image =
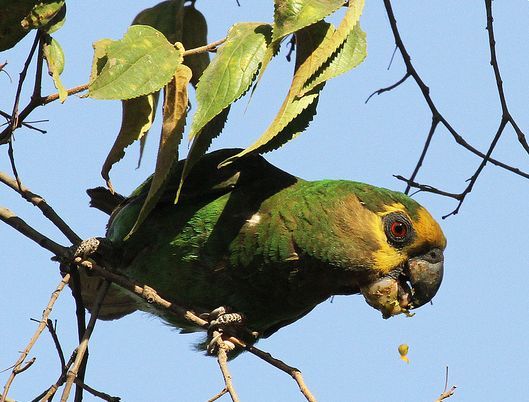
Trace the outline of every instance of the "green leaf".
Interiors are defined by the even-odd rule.
[[[314,64],[319,63],[314,58],[319,46],[334,34],[334,30],[331,24],[321,21],[297,32],[296,37],[297,45],[295,73],[288,93],[278,113],[271,124],[258,140],[245,150],[221,163],[220,166],[224,166],[245,155],[252,152],[267,152],[277,148],[295,137],[307,127],[316,112],[317,99],[324,84],[318,85],[310,92],[300,96],[303,86],[313,69]]]
[[[344,0],[275,0],[274,22],[273,33],[273,41],[275,42],[287,35],[295,32],[299,30],[323,19],[334,12],[339,8],[344,5]]]
[[[174,43],[183,41],[182,40],[183,12],[184,0],[170,0],[168,1],[164,1],[150,8],[148,8],[140,12],[134,19],[131,25],[148,25],[163,33],[169,42]]]
[[[93,55],[91,71],[89,82],[90,85],[100,74],[103,68],[108,61],[107,50],[109,45],[115,41],[111,39],[101,39],[100,41],[94,42],[92,46],[94,50],[94,55]]]
[[[332,36],[327,38],[314,52],[311,57],[312,63],[307,68],[303,75],[307,78],[304,84],[312,81],[325,64],[331,63],[334,57],[339,53],[339,49],[343,46],[345,41],[349,38],[351,34],[358,22],[364,6],[364,0],[350,0],[348,8],[340,24]]]
[[[88,96],[98,99],[120,99],[125,100],[148,94],[159,90],[171,80],[177,67],[182,61],[183,48],[181,46],[176,48],[168,42],[164,35],[152,27],[141,25],[132,25],[128,30],[122,40],[110,42],[106,48],[106,63],[97,76],[90,84]]]
[[[50,36],[46,34],[43,47],[43,55],[47,63],[49,75],[52,77],[54,84],[58,91],[61,104],[65,101],[68,95],[66,90],[63,85],[60,76],[64,68],[64,54],[62,49],[58,42]]]
[[[218,136],[223,129],[229,113],[230,106],[228,106],[204,126],[200,135],[194,138],[184,164],[181,178],[175,198],[175,203],[177,203],[185,180],[198,160],[204,155],[209,148],[213,139]]]
[[[149,130],[155,117],[155,113],[158,96],[158,92],[136,98],[122,101],[122,121],[120,130],[114,143],[103,165],[101,173],[106,182],[109,189],[114,192],[110,179],[109,173],[113,165],[125,156],[124,149],[137,140],[142,138]]]
[[[356,67],[363,62],[367,55],[367,49],[366,34],[362,30],[359,23],[357,23],[346,39],[342,46],[338,48],[337,53],[331,57],[330,62],[326,63],[313,75],[314,79],[309,80],[300,94],[301,96],[310,91],[318,85],[328,80],[336,77]]]
[[[20,23],[23,28],[28,30],[31,29],[36,29],[44,27],[54,19],[57,14],[62,11],[65,12],[66,9],[62,10],[65,2],[64,0],[57,0],[53,1],[47,0],[42,1],[38,1],[35,5],[30,12]]]
[[[271,37],[271,26],[267,24],[253,23],[241,23],[233,26],[229,31],[226,42],[219,49],[216,56],[203,74],[196,88],[197,110],[194,116],[189,136],[192,140],[201,133],[205,125],[232,103],[238,99],[248,90],[258,71]]]
[[[187,87],[191,78],[192,74],[191,70],[186,65],[180,65],[177,69],[174,77],[166,86],[164,90],[163,121],[162,129],[155,172],[153,176],[147,197],[138,216],[137,220],[127,237],[133,234],[139,227],[158,202],[163,192],[164,184],[173,163],[178,160],[178,146],[182,138],[188,105],[188,96]]]
[[[65,3],[64,3],[62,7],[59,11],[49,22],[44,29],[48,34],[51,34],[59,30],[64,24],[66,20],[66,15],[67,7]]]
[[[11,0],[0,0],[0,51],[6,50],[17,44],[29,31],[29,29],[24,29],[21,24],[21,22],[31,11],[37,2],[36,0],[19,0],[15,1]]]

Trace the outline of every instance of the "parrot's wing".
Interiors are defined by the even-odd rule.
[[[235,148],[233,149],[222,149],[205,155],[197,162],[184,182],[180,195],[179,202],[192,201],[196,199],[213,199],[229,192],[238,187],[249,185],[255,185],[263,181],[286,185],[296,182],[298,178],[272,165],[261,156],[256,154],[251,154],[219,169],[218,164],[243,150]],[[181,160],[173,165],[169,174],[163,194],[158,202],[159,205],[174,203],[175,198],[180,182],[185,160]],[[117,212],[126,205],[132,202],[143,202],[147,196],[153,176],[146,180],[127,198],[116,206],[112,213],[109,225]]]

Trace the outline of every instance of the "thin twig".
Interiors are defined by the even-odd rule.
[[[0,171],[0,181],[17,192],[26,200],[41,210],[44,216],[50,220],[66,237],[72,244],[78,244],[81,242],[81,238],[74,232],[44,199],[44,198],[39,195],[32,192],[20,183],[20,185],[14,180],[6,174]]]
[[[0,206],[0,219],[12,227],[19,232],[35,242],[42,247],[48,250],[57,256],[64,258],[71,258],[71,253],[69,249],[55,242],[42,234],[30,226],[21,218],[17,216],[10,210]]]
[[[430,95],[430,89],[424,82],[416,70],[411,60],[411,58],[403,42],[398,29],[396,19],[391,4],[391,0],[383,0],[390,25],[396,44],[403,58],[406,68],[407,74],[411,75],[417,84],[432,114],[432,118],[439,121],[448,131],[457,143],[472,153],[483,159],[487,158],[486,154],[480,151],[468,143],[451,125],[439,111],[436,106]],[[521,170],[489,157],[488,162],[525,178],[529,179],[529,174]],[[423,153],[428,151],[428,146],[425,146]],[[417,166],[414,170],[418,171]]]
[[[75,359],[75,350],[65,367],[55,384],[54,384],[37,396],[30,402],[36,402],[40,401],[43,402],[47,402],[51,400],[53,396],[60,386],[62,386],[66,380],[66,374],[69,369],[73,363]]]
[[[312,394],[306,385],[303,378],[300,370],[294,367],[288,365],[282,361],[273,357],[270,353],[261,350],[254,346],[246,344],[234,337],[230,337],[228,340],[233,343],[243,348],[249,352],[265,361],[273,366],[286,373],[290,375],[296,382],[302,394],[304,395],[308,402],[316,402],[316,398]]]
[[[61,366],[61,371],[65,370],[66,364],[65,357],[56,332],[56,327],[54,326],[52,321],[48,318],[47,321],[47,327],[51,335],[58,354]]]
[[[207,401],[209,402],[213,402],[219,399],[228,392],[227,388],[225,388],[222,390],[217,394]]]
[[[451,389],[448,390],[448,378],[449,370],[447,365],[445,372],[445,383],[443,392],[440,395],[434,402],[441,402],[446,399],[452,396],[454,393],[457,387],[452,385]]]
[[[387,87],[378,89],[371,94],[369,96],[365,101],[365,104],[367,104],[371,98],[375,95],[380,95],[383,93],[390,91],[394,89],[403,83],[411,76],[410,73],[406,73],[402,78],[395,83]]]
[[[17,87],[15,95],[15,99],[12,111],[11,118],[11,122],[10,126],[7,130],[9,131],[9,140],[11,134],[18,125],[18,108],[22,89],[27,73],[30,64],[34,54],[40,41],[41,31],[37,30],[34,41],[25,62],[22,70],[19,75],[19,81]]]
[[[436,128],[440,121],[434,116],[432,116],[432,121],[431,126],[420,156],[412,173],[410,177],[410,181],[414,181],[422,165],[428,149],[429,149],[431,141],[435,132]],[[408,184],[406,188],[404,193],[408,195],[411,188],[412,187]]]
[[[72,386],[77,375],[87,349],[89,340],[94,329],[98,314],[104,298],[110,286],[111,282],[109,281],[104,281],[99,288],[96,299],[92,308],[92,313],[82,340],[77,348],[76,355],[74,363],[66,375],[67,380],[61,398],[61,402],[67,402]]]
[[[232,382],[232,378],[228,368],[227,361],[227,346],[223,340],[221,335],[218,331],[214,331],[213,335],[213,339],[217,338],[217,357],[218,363],[222,373],[224,380],[226,389],[230,396],[233,402],[239,402],[238,396]]]
[[[103,400],[110,402],[117,402],[121,401],[121,397],[115,397],[95,389],[82,382],[80,379],[76,378],[74,381],[76,385],[80,387],[84,390],[93,395]]]
[[[487,24],[486,28],[488,32],[490,54],[491,56],[490,63],[493,69],[499,97],[502,109],[502,118],[507,120],[511,124],[517,135],[518,140],[527,153],[529,153],[529,145],[524,134],[518,126],[508,109],[506,98],[503,87],[503,83],[496,54],[496,44],[493,27],[492,0],[485,0],[486,13],[487,17]]]
[[[225,38],[218,40],[209,44],[199,47],[191,49],[184,51],[183,56],[187,56],[196,54],[200,53],[211,52],[215,52],[219,46],[223,44],[226,40],[226,38]]]
[[[13,370],[4,387],[4,391],[2,397],[0,398],[0,402],[5,402],[5,398],[7,397],[9,389],[16,375],[21,371],[20,369],[22,364],[44,329],[46,328],[48,318],[60,293],[67,284],[70,278],[70,275],[65,275],[52,295],[48,304],[44,310],[42,316],[40,323],[36,331],[14,366]]]

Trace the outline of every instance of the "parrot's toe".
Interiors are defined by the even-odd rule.
[[[208,313],[202,314],[201,317],[209,321],[207,344],[207,354],[216,354],[219,346],[219,339],[221,339],[228,351],[232,351],[237,347],[228,339],[231,337],[239,338],[245,342],[253,344],[257,340],[258,334],[249,330],[245,325],[245,316],[241,313],[233,312],[227,307],[221,306]]]

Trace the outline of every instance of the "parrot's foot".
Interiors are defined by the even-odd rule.
[[[252,332],[246,328],[244,315],[240,313],[232,312],[227,307],[221,306],[209,313],[202,314],[201,317],[209,321],[207,348],[207,353],[214,355],[218,350],[220,339],[228,351],[233,351],[237,346],[229,340],[232,336],[252,345],[257,339],[259,335],[257,332]]]
[[[72,247],[73,253],[73,258],[74,262],[79,263],[83,262],[85,266],[91,264],[95,260],[111,261],[111,257],[114,253],[114,248],[111,242],[107,238],[94,237],[82,241],[79,245]]]

